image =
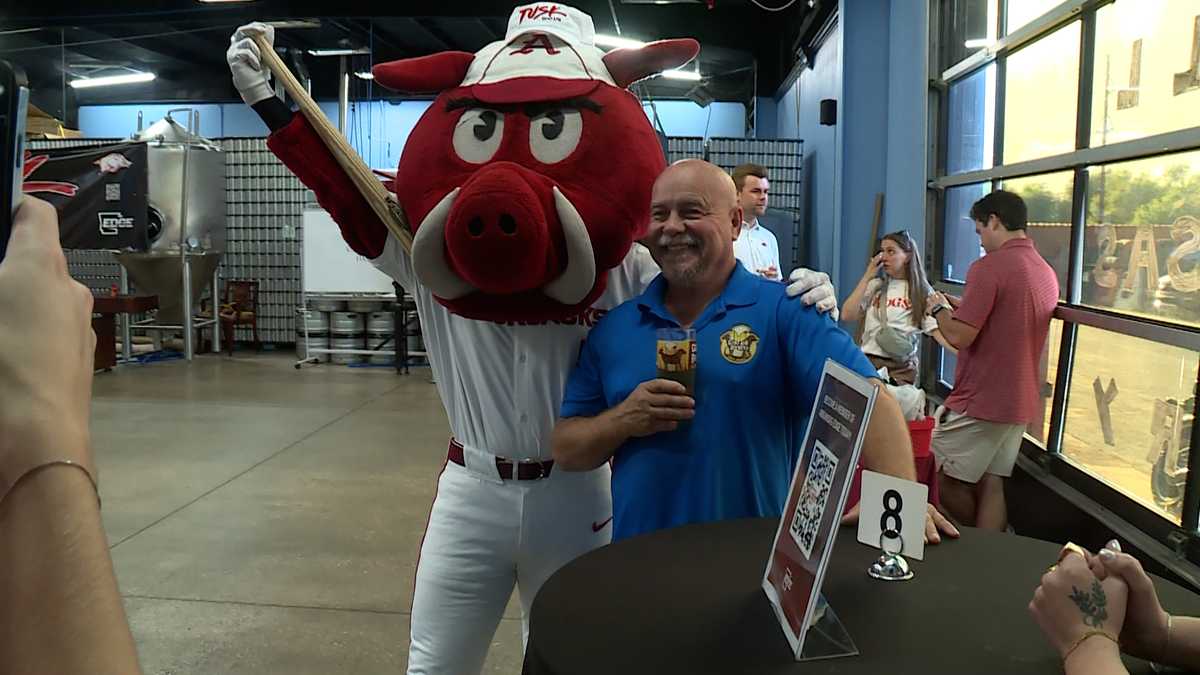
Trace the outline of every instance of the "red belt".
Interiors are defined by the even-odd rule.
[[[495,462],[500,478],[507,480],[516,480],[523,481],[544,479],[550,475],[554,462],[553,460],[541,461],[534,460],[517,462],[496,457]],[[452,438],[449,443],[448,460],[456,464],[465,467],[464,452],[463,446]]]

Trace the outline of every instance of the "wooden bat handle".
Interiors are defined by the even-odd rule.
[[[333,156],[375,213],[389,230],[400,242],[408,253],[412,251],[412,236],[403,213],[391,198],[387,190],[348,142],[343,134],[334,127],[262,34],[252,34],[252,38],[259,48],[261,60],[282,84]]]

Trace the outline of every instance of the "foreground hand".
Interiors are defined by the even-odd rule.
[[[883,253],[878,253],[868,261],[866,268],[863,275],[864,278],[873,278],[877,276],[883,259]]]
[[[1137,559],[1121,551],[1119,543],[1114,539],[1092,559],[1092,569],[1099,578],[1118,577],[1128,585],[1128,604],[1123,629],[1120,634],[1121,645],[1129,654],[1151,661],[1159,661],[1164,658],[1168,640],[1168,616],[1161,606],[1152,582]]]
[[[92,292],[69,277],[66,261],[59,243],[58,219],[55,208],[43,201],[25,196],[14,220],[6,258],[0,265],[0,366],[0,467],[18,451],[48,453],[47,457],[66,457],[92,468],[88,423],[96,336],[91,328]]]
[[[927,504],[924,535],[926,544],[937,544],[941,542],[941,536],[944,535],[953,538],[958,538],[960,533],[956,526],[946,518],[931,504]]]
[[[255,22],[239,27],[231,38],[231,45],[228,49],[226,55],[235,87],[247,105],[253,105],[275,95],[274,90],[269,83],[270,71],[262,65],[260,49],[251,36],[264,35],[268,43],[273,45],[274,35],[274,27],[263,23]]]
[[[789,283],[786,290],[788,297],[800,296],[801,301],[806,305],[813,306],[821,313],[829,313],[836,322],[839,316],[835,291],[829,277],[826,273],[797,267],[789,276]]]
[[[1064,559],[1044,575],[1028,607],[1035,620],[1042,629],[1051,644],[1063,657],[1086,632],[1093,630],[1101,630],[1114,637],[1120,635],[1125,617],[1128,588],[1122,578],[1112,575],[1102,581],[1095,576],[1082,555],[1068,554]],[[1101,637],[1091,637],[1087,642],[1116,653],[1116,645]]]
[[[633,437],[643,437],[657,433],[676,429],[679,422],[694,418],[694,399],[687,395],[686,388],[681,384],[672,380],[656,379],[640,384],[619,406],[619,419],[626,428],[627,435]]]

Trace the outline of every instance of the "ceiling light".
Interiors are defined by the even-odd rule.
[[[146,82],[153,81],[156,77],[155,73],[145,72],[135,72],[109,76],[95,77],[86,77],[70,81],[68,84],[72,87],[78,89],[123,84]]]
[[[994,42],[992,40],[985,38],[980,38],[976,39],[969,39],[964,42],[964,46],[969,49],[982,48],[991,46]]]
[[[640,41],[627,38],[602,34],[596,34],[594,37],[594,43],[599,46],[603,46],[617,48],[628,48],[635,49],[645,46],[646,43]]]
[[[681,80],[698,81],[702,79],[701,74],[697,71],[674,69],[661,72],[660,75],[665,78]]]
[[[305,29],[320,28],[322,24],[319,20],[311,19],[303,19],[299,20],[289,20],[269,21],[264,23],[277,29]]]
[[[371,80],[376,79],[372,72],[368,71],[363,71],[361,72],[356,72],[355,75],[357,77],[366,80]]]
[[[345,48],[323,49],[310,49],[306,51],[310,55],[319,57],[328,56],[344,56],[364,54],[369,54],[370,50],[364,47],[358,48]]]

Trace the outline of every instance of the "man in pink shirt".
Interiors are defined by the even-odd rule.
[[[1036,418],[1041,403],[1039,365],[1059,291],[1056,274],[1040,255],[1026,234],[1027,210],[1021,197],[1000,189],[977,201],[969,211],[986,254],[969,268],[962,301],[950,300],[940,293],[931,294],[926,309],[935,318],[944,337],[959,350],[953,390],[938,413],[931,448],[938,461],[941,501],[951,516],[966,524],[1002,531],[1008,526],[1003,479],[1011,475],[1026,426]]]

